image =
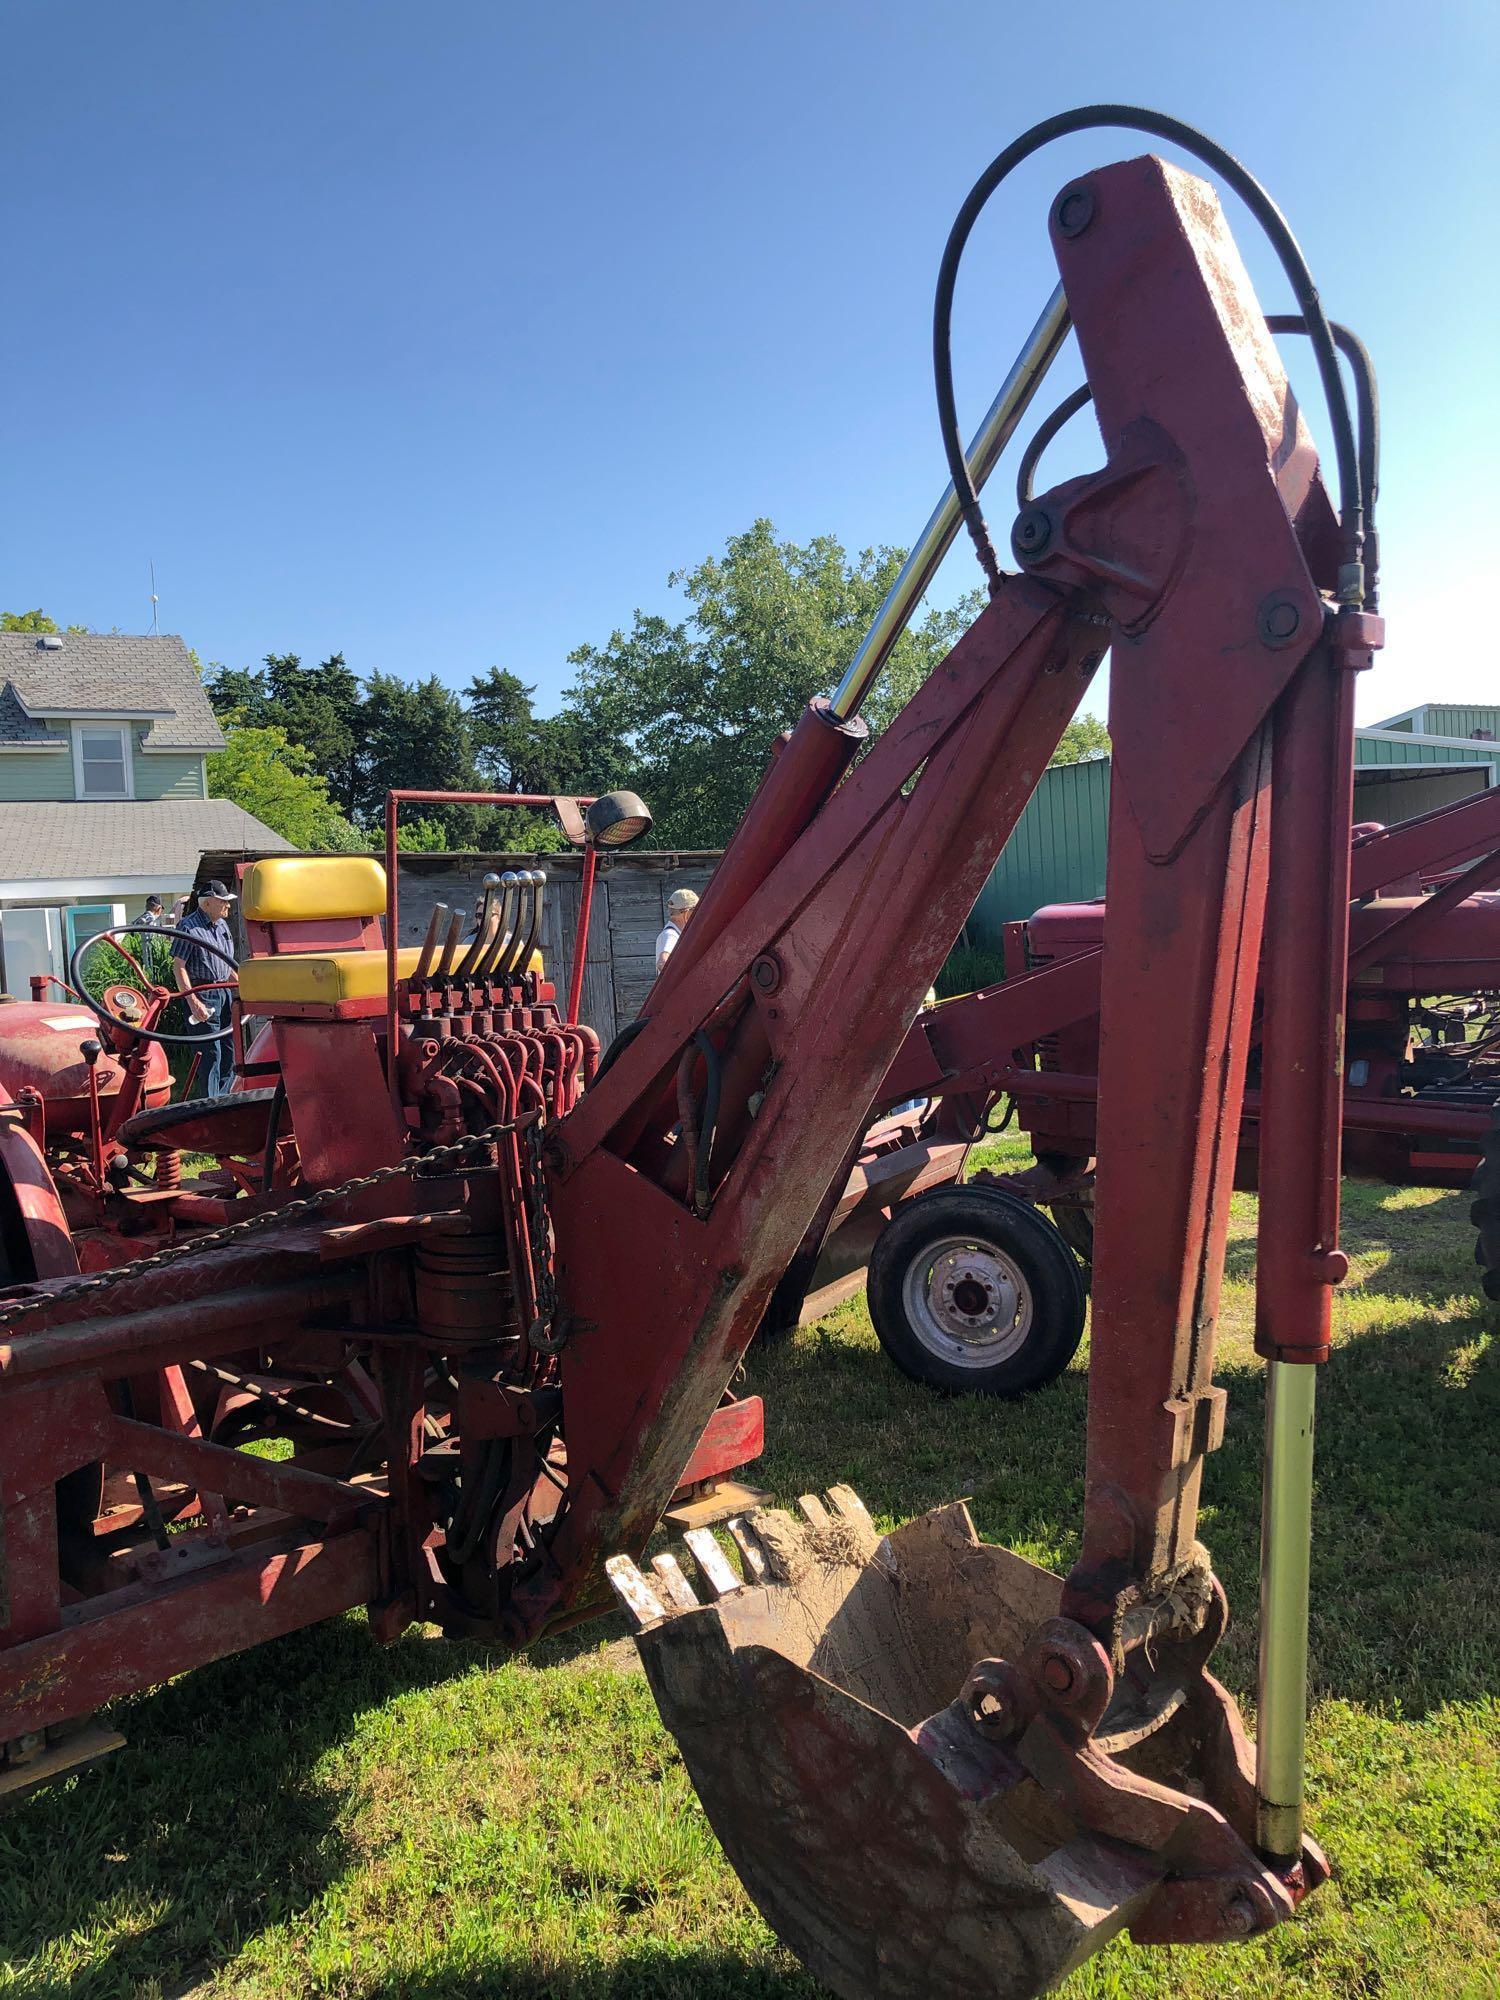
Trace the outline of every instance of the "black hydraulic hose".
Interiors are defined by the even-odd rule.
[[[1349,327],[1335,320],[1328,323],[1336,345],[1349,363],[1355,381],[1358,442],[1358,471],[1364,530],[1365,607],[1373,612],[1378,606],[1378,538],[1375,523],[1376,504],[1379,490],[1380,428],[1378,386],[1372,359],[1364,342]],[[1267,315],[1266,324],[1272,333],[1309,333],[1308,323],[1301,315]]]
[[[1052,141],[1077,132],[1110,127],[1139,131],[1182,148],[1216,172],[1245,203],[1266,234],[1290,282],[1313,345],[1334,434],[1343,542],[1341,588],[1363,601],[1363,516],[1354,428],[1331,329],[1305,257],[1282,213],[1260,183],[1226,150],[1192,126],[1167,115],[1134,106],[1107,104],[1075,108],[1039,122],[996,156],[975,183],[954,221],[941,261],[934,305],[933,336],[934,377],[941,435],[950,475],[966,526],[993,593],[1003,576],[968,465],[958,421],[952,371],[951,320],[958,271],[972,227],[993,193],[1017,166]]]
[[[1091,402],[1093,391],[1086,381],[1061,402],[1039,426],[1027,445],[1017,470],[1016,487],[1018,509],[1024,509],[1032,502],[1035,469],[1046,449],[1068,421]]]
[[[1336,320],[1328,322],[1336,345],[1351,365],[1356,392],[1358,475],[1365,530],[1366,607],[1374,611],[1378,602],[1378,549],[1374,515],[1379,487],[1380,428],[1378,390],[1372,359],[1364,343],[1351,329]],[[1042,455],[1065,424],[1092,401],[1092,388],[1086,383],[1074,390],[1038,427],[1026,447],[1017,470],[1016,490],[1018,508],[1024,509],[1033,499],[1034,474]],[[1307,334],[1307,321],[1300,315],[1268,315],[1265,324],[1271,333]]]
[[[592,1081],[596,1086],[627,1048],[649,1024],[648,1018],[642,1017],[627,1024],[618,1031],[601,1058]]]

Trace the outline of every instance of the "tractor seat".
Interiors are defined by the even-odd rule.
[[[363,1017],[386,992],[387,965],[382,918],[386,905],[386,872],[372,856],[277,856],[256,861],[243,874],[241,905],[251,954],[239,967],[238,991],[244,1009],[270,1014],[280,1007],[346,1008]],[[397,953],[397,977],[408,978],[415,970],[422,948],[410,945]],[[543,969],[540,951],[533,951],[527,969],[540,977]]]
[[[253,1011],[280,1004],[334,1003],[383,995],[386,989],[387,963],[383,946],[331,953],[291,952],[247,959],[239,968],[239,992],[242,1003]],[[421,947],[406,947],[397,953],[398,977],[405,978],[415,970]]]
[[[321,857],[289,856],[260,859],[244,872],[240,902],[252,955],[239,968],[239,995],[244,1006],[261,1011],[279,1006],[326,1005],[375,999],[385,992],[386,958],[381,918],[386,906],[386,873],[372,856],[345,855]],[[415,967],[419,949],[411,946],[398,954],[398,976],[407,976]]]

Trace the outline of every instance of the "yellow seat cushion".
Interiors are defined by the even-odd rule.
[[[274,857],[258,860],[245,871],[240,900],[244,916],[254,922],[270,924],[373,917],[383,913],[386,906],[386,873],[381,863],[366,854],[319,857]]]
[[[252,957],[239,967],[239,995],[244,1004],[330,1003],[383,996],[386,989],[387,962],[384,950],[353,950],[331,953],[293,953]],[[407,977],[415,968],[421,947],[407,947],[397,952],[398,977]]]
[[[334,953],[292,953],[251,957],[239,967],[238,991],[246,1007],[299,1003],[328,1004],[385,995],[387,964],[384,950],[353,950]],[[407,978],[414,972],[422,947],[403,947],[397,954],[398,978]],[[543,977],[543,953],[534,950],[527,970]]]

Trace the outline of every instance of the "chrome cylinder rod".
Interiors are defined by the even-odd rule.
[[[1269,1368],[1262,1525],[1258,1718],[1256,1752],[1257,1845],[1267,1859],[1286,1867],[1300,1859],[1303,1833],[1305,1745],[1316,1365],[1273,1361]]]
[[[844,721],[853,715],[882,671],[960,527],[963,515],[951,481],[902,567],[830,703],[831,714]],[[967,450],[967,458],[976,489],[981,491],[1063,343],[1071,323],[1067,303],[1060,284],[1054,291]]]

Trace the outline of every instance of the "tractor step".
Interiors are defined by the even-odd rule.
[[[78,1726],[55,1732],[36,1732],[5,1743],[0,1761],[0,1813],[14,1806],[40,1786],[60,1780],[86,1768],[124,1746],[126,1740],[118,1730],[90,1720]]]

